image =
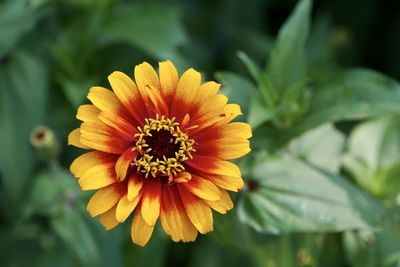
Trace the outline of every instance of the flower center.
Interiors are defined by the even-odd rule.
[[[151,118],[145,120],[145,124],[142,129],[139,125],[137,134],[135,134],[136,142],[135,148],[139,153],[139,157],[131,164],[136,167],[138,172],[145,174],[147,178],[149,174],[153,177],[175,175],[185,169],[182,162],[192,158],[191,152],[196,150],[193,148],[194,140],[189,138],[187,134],[182,132],[179,127],[179,123],[175,121],[175,116],[171,119],[167,119],[163,116],[160,118],[157,114],[155,119]]]

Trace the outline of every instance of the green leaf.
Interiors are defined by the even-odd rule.
[[[368,231],[345,231],[343,238],[343,243],[347,257],[352,266],[357,267],[389,267],[398,266],[400,263],[400,234],[399,230],[400,220],[400,209],[398,208],[389,209],[385,216],[384,225],[381,231],[374,232]]]
[[[27,5],[27,1],[23,0],[16,0],[12,1],[6,1],[0,4],[0,57],[9,52],[17,43],[21,37],[32,29],[33,29],[37,21],[38,15],[35,11],[31,6]]]
[[[308,90],[307,83],[308,83],[307,79],[303,79],[296,82],[290,85],[286,90],[282,96],[280,100],[279,106],[276,108],[277,126],[285,128],[289,128],[293,123],[303,116],[306,111],[308,110],[310,102],[310,91]]]
[[[229,99],[229,103],[235,103],[239,104],[245,116],[248,112],[251,100],[252,97],[256,94],[258,94],[254,84],[249,80],[241,75],[230,72],[218,72],[216,75],[217,79],[221,82],[223,86],[221,92],[226,95]]]
[[[368,229],[376,224],[381,208],[375,201],[340,176],[327,173],[312,167],[298,160],[288,157],[286,158],[268,158],[254,167],[250,178],[255,185],[243,197],[238,207],[239,217],[243,223],[250,224],[256,231],[263,232],[279,233],[296,232],[323,232],[342,231],[346,229]]]
[[[361,69],[352,69],[325,81],[323,85],[318,85],[312,95],[309,109],[301,121],[291,128],[283,130],[276,134],[280,138],[275,142],[283,144],[307,130],[311,129],[328,122],[348,120],[360,120],[394,113],[399,115],[400,111],[400,85],[394,80],[380,73],[371,70]]]
[[[83,266],[98,266],[100,262],[100,258],[99,249],[91,232],[81,213],[67,205],[65,205],[60,211],[58,216],[53,217],[51,222],[52,226],[55,231],[63,240],[67,245],[78,257]]]
[[[366,122],[357,126],[352,132],[349,139],[349,143],[348,152],[343,160],[345,168],[351,173],[358,183],[370,192],[383,198],[391,198],[393,203],[396,195],[400,190],[400,182],[398,178],[400,174],[400,124],[397,118],[389,117]]]
[[[272,108],[274,105],[277,98],[277,95],[274,88],[271,83],[271,82],[267,74],[262,72],[258,66],[244,53],[239,51],[238,55],[239,57],[245,65],[252,77],[257,83],[260,90],[261,96],[262,96],[267,107]]]
[[[126,41],[156,57],[165,59],[176,56],[176,48],[181,45],[186,41],[186,36],[180,23],[178,14],[175,9],[167,8],[164,6],[131,4],[129,5],[124,5],[114,11],[110,16],[109,21],[105,27],[104,32],[105,36],[109,38]]]
[[[267,67],[267,73],[271,80],[272,85],[277,92],[282,92],[286,90],[288,86],[296,82],[305,78],[306,72],[304,47],[309,33],[311,9],[311,0],[302,0],[297,4],[296,8],[282,27],[279,33]]]
[[[263,100],[260,96],[260,93],[257,93],[252,96],[248,118],[248,122],[253,128],[257,128],[258,127],[264,123],[274,118],[275,114],[270,108],[266,107]]]
[[[67,98],[72,105],[72,106],[76,108],[83,103],[88,93],[89,88],[91,87],[98,82],[96,78],[88,77],[84,79],[77,79],[69,78],[65,76],[61,75],[58,75],[58,80],[61,84],[64,92]]]
[[[25,52],[19,51],[9,57],[7,61],[0,68],[0,105],[1,109],[0,118],[0,145],[1,149],[0,158],[0,170],[3,178],[2,183],[3,183],[1,195],[5,197],[8,206],[7,211],[11,213],[15,212],[15,206],[21,197],[23,192],[29,185],[28,181],[33,165],[33,156],[29,141],[30,133],[35,126],[43,123],[46,106],[47,90],[47,72],[42,60],[38,59],[35,55]]]
[[[306,161],[311,164],[332,173],[338,173],[340,168],[345,141],[345,136],[340,132],[334,128],[332,124],[326,124],[308,131],[290,142],[288,147],[291,154]]]

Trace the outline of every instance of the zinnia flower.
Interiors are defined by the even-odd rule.
[[[82,190],[97,190],[88,202],[87,209],[92,217],[99,216],[101,222],[107,230],[113,228],[126,220],[133,213],[131,236],[134,243],[143,246],[147,243],[159,217],[163,228],[173,241],[194,241],[199,233],[204,234],[213,230],[213,218],[211,209],[223,214],[234,206],[226,190],[237,191],[242,188],[243,182],[239,168],[234,164],[228,161],[245,155],[250,151],[249,142],[251,131],[249,125],[241,122],[230,122],[242,112],[237,104],[227,104],[227,96],[218,93],[220,85],[214,82],[201,83],[201,74],[193,69],[187,70],[180,79],[174,65],[169,61],[159,63],[159,78],[154,68],[145,62],[135,67],[134,74],[136,83],[124,73],[117,71],[108,76],[113,91],[100,87],[91,88],[87,98],[93,103],[79,106],[76,117],[82,121],[80,127],[72,131],[68,138],[69,144],[92,151],[84,154],[74,160],[70,168],[73,175],[77,177]]]

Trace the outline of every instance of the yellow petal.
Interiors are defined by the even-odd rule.
[[[196,102],[198,103],[202,103],[208,99],[209,98],[216,95],[221,86],[221,85],[215,82],[211,81],[204,83],[199,87],[196,97]]]
[[[245,141],[232,143],[232,142],[227,143],[225,147],[223,142],[219,145],[223,148],[221,148],[220,158],[224,160],[229,160],[239,158],[247,154],[251,151],[250,146],[250,142],[246,140]]]
[[[132,222],[131,229],[131,237],[133,242],[138,245],[143,247],[146,245],[150,238],[154,229],[154,224],[153,226],[149,226],[144,220],[140,212],[140,208],[137,208]]]
[[[122,138],[116,131],[101,123],[89,122],[85,122],[81,124],[80,130],[81,134],[80,141],[85,145],[94,149],[105,152],[110,153],[117,154],[121,154],[130,146],[130,142]]]
[[[89,201],[87,206],[87,210],[92,217],[94,217],[107,211],[113,207],[119,200],[122,197],[123,189],[121,185],[117,183],[118,184],[113,184],[106,187],[98,190],[94,194]]]
[[[160,179],[149,178],[145,182],[142,189],[143,195],[142,199],[141,212],[143,218],[149,226],[154,226],[159,216],[160,210],[161,185]]]
[[[110,90],[100,87],[92,87],[89,91],[87,98],[99,109],[102,111],[104,110],[111,111],[114,113],[120,108],[121,104],[115,94]]]
[[[177,108],[175,109],[181,108],[175,105],[176,104],[182,102],[186,104],[190,104],[194,99],[200,86],[201,80],[201,74],[193,69],[192,68],[183,73],[183,74],[177,85],[177,88],[175,93],[175,97],[171,109]]]
[[[115,157],[112,155],[97,151],[93,151],[81,155],[73,161],[70,167],[70,170],[73,175],[78,178],[82,176],[87,170],[96,165],[104,163],[115,162]]]
[[[114,163],[108,163],[106,164],[99,164],[92,167],[87,171],[83,175],[79,180],[79,184],[82,190],[90,190],[102,188],[117,182],[114,170]]]
[[[220,193],[219,189],[211,182],[196,175],[192,175],[192,179],[188,182],[184,183],[182,183],[185,188],[192,193],[197,196],[203,199],[208,200],[214,201],[219,200],[221,196]]]
[[[143,185],[143,178],[142,178],[138,175],[136,173],[132,173],[128,181],[128,190],[127,197],[129,201],[133,201],[139,193]]]
[[[223,125],[228,123],[234,119],[238,116],[243,114],[241,111],[240,106],[236,104],[226,104],[223,110],[225,118],[222,120],[216,123],[216,125]]]
[[[96,107],[93,105],[88,104],[84,105],[81,105],[78,109],[77,113],[76,118],[82,121],[98,121],[98,116],[100,112],[100,110]]]
[[[197,112],[198,116],[199,116],[201,121],[204,121],[214,117],[216,111],[222,111],[226,105],[228,101],[228,99],[225,95],[219,94],[217,94],[207,99],[207,100],[204,104],[200,106]]]
[[[206,156],[209,155],[217,157],[224,160],[229,160],[238,158],[243,156],[247,154],[251,151],[250,146],[250,142],[244,139],[236,137],[225,137],[225,138],[213,140],[208,142],[201,143],[202,147],[197,151],[198,155],[202,155]]]
[[[190,221],[187,215],[181,200],[178,192],[175,186],[171,186],[167,187],[162,187],[162,194],[161,209],[160,218],[162,226],[165,231],[170,237],[175,242],[181,241],[186,242],[193,241],[196,239],[198,231]]]
[[[165,94],[168,95],[171,93],[176,89],[178,81],[178,73],[174,65],[171,61],[167,60],[168,61],[160,62],[159,64],[160,82],[162,90],[164,90]]]
[[[121,223],[123,223],[129,216],[133,211],[141,198],[141,194],[140,193],[133,201],[129,201],[126,194],[120,200],[117,205],[116,214],[116,220]]]
[[[78,128],[74,130],[68,135],[68,145],[74,146],[85,149],[89,149],[91,148],[87,146],[83,144],[82,144],[80,140],[81,136],[80,128]]]
[[[197,169],[204,173],[208,174],[219,175],[223,175],[239,177],[241,176],[240,169],[234,164],[228,161],[223,161],[215,157],[196,155],[194,155],[192,160],[188,160],[186,163],[192,167]]]
[[[204,234],[213,230],[213,219],[211,210],[209,206],[202,200],[195,196],[190,192],[185,189],[180,183],[178,186],[180,195],[185,209],[188,216],[190,220],[200,233]]]
[[[99,219],[100,223],[104,226],[105,230],[110,230],[117,226],[119,223],[116,219],[116,215],[115,217],[116,211],[116,204],[115,206],[106,212],[102,214],[99,215]]]
[[[143,63],[136,66],[134,70],[134,72],[135,80],[140,91],[142,97],[145,97],[142,93],[148,85],[152,85],[159,88],[160,84],[159,83],[158,77],[156,72],[152,66],[146,62],[143,62]]]
[[[221,127],[220,131],[223,136],[238,137],[245,139],[249,139],[252,136],[251,129],[250,125],[246,123],[242,122],[232,122]]]
[[[128,148],[118,159],[115,166],[115,171],[117,175],[117,179],[122,182],[125,178],[127,173],[127,171],[130,165],[136,157],[137,156],[137,152],[132,150],[131,148]]]
[[[222,214],[227,214],[225,213],[233,208],[233,204],[231,199],[229,195],[225,190],[220,189],[219,188],[221,197],[220,199],[216,201],[212,201],[206,200],[205,201],[211,208],[218,212]]]
[[[143,111],[142,113],[143,107],[142,100],[138,89],[136,85],[129,76],[121,72],[116,71],[107,77],[117,97],[125,107],[137,121],[141,121],[143,117]]]
[[[236,176],[219,175],[213,174],[215,175],[209,174],[204,174],[203,177],[209,180],[216,185],[221,188],[231,191],[237,192],[241,189],[243,188],[244,184],[242,177]]]

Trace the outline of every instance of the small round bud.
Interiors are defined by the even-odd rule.
[[[59,145],[53,131],[48,127],[40,125],[35,128],[31,133],[30,138],[30,142],[40,158],[44,159],[48,159],[53,158],[57,156],[59,152]]]

